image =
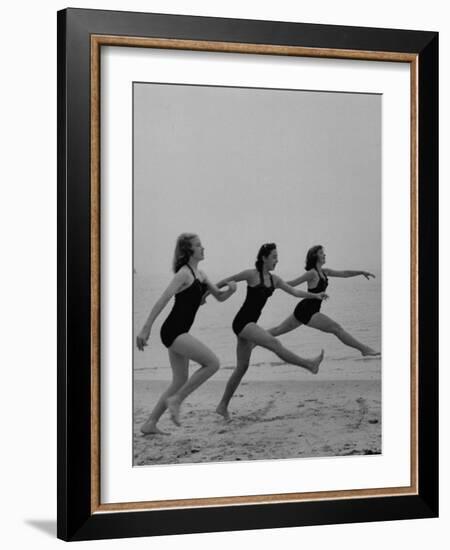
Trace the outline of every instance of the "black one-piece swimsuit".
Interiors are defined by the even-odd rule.
[[[186,264],[194,277],[193,283],[188,287],[175,295],[175,301],[171,311],[161,327],[160,334],[162,342],[168,349],[171,346],[176,338],[181,334],[187,333],[190,329],[192,325],[201,302],[202,297],[205,293],[207,289],[207,285],[198,279],[190,266]]]
[[[235,317],[233,321],[232,328],[235,334],[238,336],[248,323],[257,322],[261,314],[262,310],[268,299],[273,293],[275,289],[272,277],[269,273],[271,284],[268,288],[264,283],[262,272],[260,272],[260,283],[255,286],[247,286],[247,293],[245,301]]]
[[[294,311],[294,316],[300,323],[304,324],[308,324],[312,316],[316,313],[320,311],[322,300],[311,298],[305,298],[299,302]],[[319,293],[325,291],[328,285],[328,279],[324,273],[324,278],[322,278],[316,269],[319,276],[319,282],[317,286],[313,289],[308,289],[308,292],[315,293]]]

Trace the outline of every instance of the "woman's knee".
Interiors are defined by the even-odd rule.
[[[343,331],[344,330],[341,325],[335,322],[334,323],[330,325],[328,332],[330,332],[337,336],[339,336]]]
[[[204,366],[206,367],[214,372],[218,371],[220,367],[220,362],[218,358],[218,357],[213,354],[205,361]]]
[[[180,388],[186,383],[188,379],[188,375],[186,374],[187,375],[178,376],[173,380],[169,387],[167,391],[170,393],[172,393],[176,391]]]

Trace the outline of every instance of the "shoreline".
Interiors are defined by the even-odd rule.
[[[250,381],[269,381],[273,382],[284,381],[302,382],[329,381],[358,381],[369,380],[374,381],[381,380],[381,357],[344,357],[330,361],[324,360],[317,375],[313,375],[305,369],[291,365],[276,359],[271,361],[263,360],[250,364],[243,383]],[[171,381],[171,369],[168,363],[158,366],[133,369],[134,382],[143,381]],[[223,365],[210,381],[221,381],[225,383],[235,368],[235,363]],[[191,374],[199,365],[191,361],[190,370]]]

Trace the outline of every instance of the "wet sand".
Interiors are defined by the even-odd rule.
[[[381,453],[381,380],[293,380],[261,381],[247,380],[242,382],[230,404],[231,421],[227,422],[214,411],[226,385],[224,380],[209,380],[188,398],[182,406],[180,418],[182,423],[180,427],[175,426],[166,412],[160,420],[159,427],[171,435],[142,435],[139,428],[146,419],[161,393],[169,385],[168,381],[135,380],[134,407],[134,465],[243,461],[252,460],[375,454]]]

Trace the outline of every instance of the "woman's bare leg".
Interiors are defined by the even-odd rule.
[[[276,337],[289,332],[297,328],[302,325],[296,318],[292,314],[280,324],[275,327],[267,330],[271,335]]]
[[[242,379],[248,369],[251,354],[252,346],[250,342],[239,337],[238,338],[236,354],[237,352],[237,365],[228,381],[222,398],[216,409],[216,412],[221,415],[227,420],[229,420],[228,406],[231,399]]]
[[[302,367],[314,374],[317,374],[321,362],[324,354],[323,349],[319,356],[311,359],[306,359],[297,355],[283,346],[280,341],[275,338],[271,334],[254,323],[248,323],[240,333],[240,337],[272,351],[279,357],[288,363]]]
[[[188,378],[189,359],[169,349],[169,358],[172,370],[172,381],[167,390],[163,392],[147,420],[140,428],[141,432],[145,435],[152,434],[162,434],[167,435],[166,433],[161,431],[157,426],[158,421],[167,408],[166,402],[168,397],[172,395],[182,387],[186,382]]]
[[[318,329],[324,332],[333,334],[342,342],[346,345],[354,348],[360,351],[363,356],[375,356],[380,355],[380,353],[361,343],[343,329],[339,324],[329,317],[319,312],[313,315],[307,326]]]
[[[177,425],[180,425],[179,416],[179,412],[181,404],[187,397],[215,373],[216,373],[220,365],[218,358],[210,349],[201,342],[189,334],[185,333],[177,337],[170,349],[183,356],[200,364],[200,368],[189,377],[188,379],[175,393],[168,397],[166,402],[173,422]]]

